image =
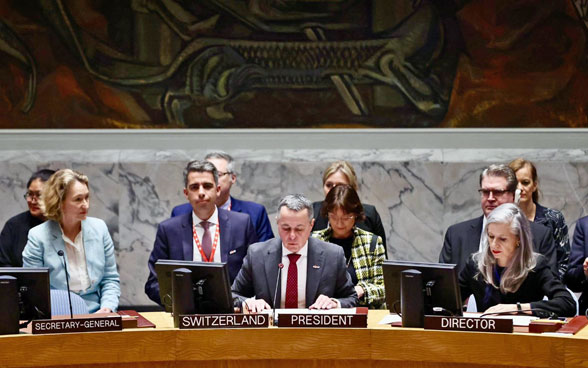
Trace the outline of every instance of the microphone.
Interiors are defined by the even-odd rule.
[[[273,301],[273,307],[272,316],[274,325],[277,325],[276,314],[276,303],[278,287],[281,277],[281,271],[284,267],[284,263],[279,263],[278,266],[278,275],[276,280],[276,284],[274,296]]]
[[[69,275],[66,264],[64,252],[60,250],[56,253],[62,258],[66,275],[66,281],[68,296],[69,305],[70,313],[70,318],[73,319],[73,310],[71,301],[71,297],[70,292],[71,294],[69,283]]]

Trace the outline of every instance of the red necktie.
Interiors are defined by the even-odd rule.
[[[286,291],[285,308],[298,308],[298,272],[296,262],[300,258],[300,254],[293,253],[288,255],[289,261],[287,280]]]
[[[210,222],[206,221],[203,221],[199,224],[204,228],[204,232],[202,238],[201,246],[203,251],[207,258],[209,258],[212,250],[212,244],[211,237],[209,229]]]

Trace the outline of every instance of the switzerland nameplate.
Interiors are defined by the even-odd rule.
[[[69,319],[34,320],[32,320],[32,334],[38,334],[63,333],[88,332],[113,331],[122,330],[122,318],[119,316],[110,316],[106,317],[77,318]]]
[[[367,328],[367,314],[292,314],[280,313],[278,319],[278,327],[309,327],[332,328]]]
[[[425,316],[424,323],[424,329],[444,330],[465,331],[490,332],[496,332],[513,333],[513,323],[512,319],[484,318],[456,317],[442,316]]]
[[[202,329],[225,328],[261,328],[269,326],[270,315],[266,314],[197,314],[193,315],[180,315],[180,320],[179,329]]]

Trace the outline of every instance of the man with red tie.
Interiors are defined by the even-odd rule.
[[[186,169],[184,194],[192,206],[192,212],[170,218],[162,222],[158,227],[154,246],[150,256],[148,264],[150,272],[145,288],[146,293],[150,299],[160,304],[159,287],[155,266],[155,262],[160,259],[166,259],[211,262],[227,262],[231,281],[235,278],[240,269],[245,255],[250,244],[257,242],[257,236],[248,214],[232,212],[217,208],[215,203],[220,190],[217,170],[212,163],[205,161],[193,161],[188,164]]]
[[[288,195],[281,200],[278,209],[277,221],[279,237],[271,240],[250,246],[241,269],[232,286],[236,306],[240,307],[244,303],[249,312],[257,312],[267,309],[271,309],[274,305],[278,308],[295,308],[330,309],[340,307],[346,308],[356,306],[358,301],[354,287],[346,270],[345,257],[341,247],[309,237],[313,226],[313,210],[312,203],[302,195]]]

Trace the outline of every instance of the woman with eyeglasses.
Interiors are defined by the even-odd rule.
[[[312,236],[321,240],[339,245],[344,249],[347,265],[347,270],[350,275],[359,299],[360,305],[369,307],[373,309],[383,307],[385,297],[382,264],[385,258],[385,249],[381,237],[357,227],[357,223],[363,220],[364,216],[363,207],[355,190],[350,185],[337,185],[329,191],[321,209],[321,215],[328,218],[330,224],[326,229],[312,232]]]
[[[90,312],[107,313],[117,311],[120,294],[120,284],[115,257],[114,246],[107,227],[103,220],[88,216],[90,194],[87,176],[69,169],[58,170],[49,180],[42,193],[41,208],[48,221],[30,230],[27,243],[23,252],[23,263],[25,267],[48,267],[50,271],[50,284],[52,289],[67,290],[65,260],[69,274],[69,282],[70,290],[80,295],[84,300]]]
[[[548,227],[552,231],[556,247],[557,259],[557,266],[560,279],[562,279],[567,271],[570,252],[570,246],[568,230],[563,214],[560,211],[542,206],[538,203],[539,195],[539,182],[537,172],[535,165],[531,162],[522,158],[517,158],[509,163],[509,167],[515,172],[517,178],[518,184],[517,188],[520,192],[520,198],[518,204],[529,220],[533,222],[542,224]]]
[[[358,189],[358,184],[355,171],[349,162],[345,161],[335,161],[325,171],[322,178],[324,195],[327,196],[331,189],[337,185],[350,185],[357,193]],[[359,228],[375,234],[381,237],[385,250],[386,248],[386,237],[384,228],[379,214],[373,205],[363,204],[364,215],[364,219],[357,222],[356,226]],[[314,218],[315,222],[312,230],[315,231],[327,228],[328,224],[328,219],[322,215],[321,207],[325,201],[313,202]]]
[[[27,190],[24,196],[28,206],[28,210],[17,215],[9,219],[5,224],[0,234],[0,267],[22,267],[22,252],[26,244],[29,230],[34,227],[42,223],[46,220],[39,206],[41,192],[45,183],[55,171],[47,169],[36,171],[29,179],[26,186]]]
[[[475,297],[478,310],[487,313],[512,313],[529,314],[547,317],[554,313],[558,316],[574,316],[576,312],[575,303],[570,293],[552,271],[543,256],[533,250],[532,236],[529,221],[517,205],[507,202],[495,208],[487,217],[486,227],[482,230],[486,233],[481,249],[470,257],[466,265],[459,275],[461,294],[464,299],[473,294]],[[543,300],[545,295],[549,300]]]

